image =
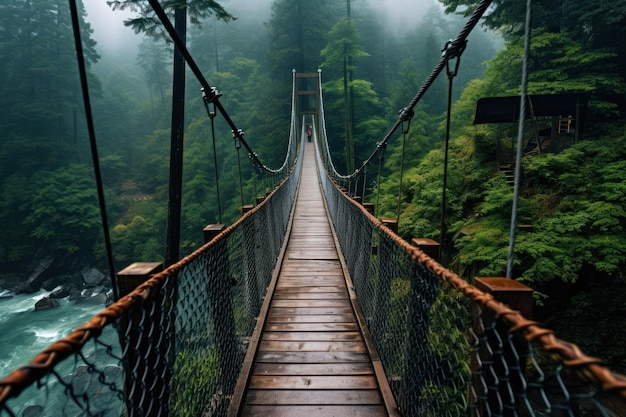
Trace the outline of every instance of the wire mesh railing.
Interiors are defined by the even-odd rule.
[[[329,210],[355,291],[397,403],[404,416],[626,416],[626,377],[612,372],[597,359],[586,356],[577,346],[556,338],[553,333],[468,283],[398,236],[351,198],[327,174],[322,174],[322,184]],[[324,162],[318,157],[319,169],[323,172]]]
[[[138,277],[130,273],[120,285],[130,292],[65,338],[52,344],[29,363],[0,380],[0,416],[116,416],[218,416],[226,414],[252,333],[283,242],[295,197],[303,154],[297,150],[298,133],[295,102],[292,96],[292,121],[288,159],[292,161],[289,175],[258,205],[199,249],[165,270],[154,274],[137,287]]]

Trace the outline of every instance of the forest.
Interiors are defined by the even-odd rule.
[[[626,369],[626,275],[626,135],[624,117],[626,46],[626,2],[543,0],[533,2],[528,92],[535,95],[576,93],[585,99],[574,141],[572,132],[552,139],[563,143],[523,157],[519,223],[525,226],[517,235],[513,276],[535,289],[535,318],[623,373]],[[424,3],[421,20],[401,26],[388,19],[377,5],[365,1],[275,0],[262,9],[232,0],[220,2],[189,1],[187,45],[208,81],[222,92],[221,102],[265,165],[280,166],[288,140],[292,68],[299,72],[322,71],[327,126],[336,165],[348,173],[366,159],[441,58],[442,45],[458,33],[478,0],[442,0]],[[0,287],[10,287],[22,281],[42,259],[53,258],[68,277],[86,266],[107,267],[68,4],[52,0],[22,0],[0,4],[0,88],[0,224],[5,236],[0,242]],[[137,31],[138,51],[133,57],[100,48],[83,7],[81,23],[115,265],[118,270],[135,261],[163,261],[167,218],[173,47],[157,26],[145,0],[119,0],[108,3],[119,12],[133,8],[140,14],[129,24]],[[470,37],[453,84],[443,263],[470,281],[475,276],[505,276],[513,191],[502,167],[514,160],[517,122],[473,124],[478,99],[519,95],[524,42],[525,1],[495,0],[488,16]],[[213,121],[204,107],[199,85],[188,71],[185,87],[185,114],[181,252],[186,255],[201,244],[203,226],[212,223],[233,223],[240,215],[239,206],[252,203],[266,185],[253,177],[248,156],[235,146],[229,128],[218,115]],[[378,201],[377,215],[399,217],[399,234],[405,238],[424,237],[439,239],[448,81],[443,73],[417,106],[403,149],[399,135],[389,143],[379,179],[372,176],[365,201]],[[525,123],[525,143],[554,126],[554,118],[537,117]],[[404,152],[403,188],[399,194],[400,164]],[[212,120],[215,126],[215,154],[212,139]],[[350,130],[344,123],[350,113]]]

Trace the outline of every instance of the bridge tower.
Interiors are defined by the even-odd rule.
[[[319,72],[312,73],[296,73],[296,84],[297,108],[298,120],[301,120],[303,115],[311,116],[307,117],[307,121],[312,120],[313,115],[315,115],[318,109],[317,109],[319,94],[319,85],[320,79]]]

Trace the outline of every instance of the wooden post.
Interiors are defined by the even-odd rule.
[[[207,243],[213,239],[218,235],[224,230],[225,230],[225,225],[223,224],[208,224],[203,230],[203,235],[204,243]]]
[[[522,338],[511,333],[508,325],[495,318],[494,314],[482,306],[474,304],[474,331],[479,339],[479,347],[472,359],[473,378],[481,377],[482,381],[473,380],[474,389],[478,398],[474,399],[477,407],[472,415],[481,415],[487,405],[492,413],[506,417],[518,415],[519,405],[515,403],[518,395],[524,395],[525,362],[528,352],[528,343]],[[500,277],[474,277],[474,285],[482,291],[493,295],[495,299],[519,311],[527,318],[531,318],[533,302],[533,289],[523,284],[510,278]]]
[[[428,238],[411,238],[411,244],[421,250],[427,255],[437,261],[439,256],[439,248],[440,244],[432,239]]]
[[[381,222],[387,227],[397,234],[398,230],[398,223],[397,219],[393,218],[380,218]]]
[[[164,337],[151,326],[158,327],[159,323],[169,321],[162,309],[163,303],[163,293],[158,291],[145,302],[150,304],[151,316],[145,315],[141,307],[133,308],[129,316],[123,316],[119,322],[118,333],[124,358],[126,402],[129,416],[158,417],[169,399],[169,389],[173,363],[167,358],[154,356],[172,351],[168,345],[174,341],[171,334]],[[117,274],[119,283],[121,297],[129,294],[137,287],[149,279],[155,274],[163,270],[163,262],[137,262],[128,266]],[[152,387],[149,394],[145,392],[144,387]]]
[[[244,205],[240,207],[239,210],[242,214],[243,215],[244,215],[253,209],[255,207],[252,205]]]
[[[360,204],[362,204],[362,197],[360,196],[355,196],[354,195],[353,200],[356,202]]]

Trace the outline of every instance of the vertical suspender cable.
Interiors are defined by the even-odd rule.
[[[521,179],[521,170],[522,150],[524,127],[524,123],[526,111],[528,66],[530,51],[530,31],[531,9],[531,0],[527,0],[526,9],[524,56],[522,70],[522,79],[520,103],[520,110],[518,124],[518,132],[517,149],[515,171],[514,194],[511,218],[509,247],[506,276],[512,279],[512,274],[514,255],[515,234],[517,223],[517,212]]]
[[[384,152],[386,148],[386,143],[381,142],[378,145],[379,148],[381,148],[378,154],[379,158],[377,178],[377,191],[376,202],[374,212],[374,216],[377,216],[379,211],[380,197],[381,172],[384,161]]]
[[[398,194],[396,222],[399,227],[400,222],[401,206],[403,190],[404,158],[405,160],[405,149],[406,137],[408,133],[410,127],[410,123],[413,113],[412,111],[408,114],[411,116],[407,118],[408,123],[406,129],[404,127],[404,122],[403,120],[402,133],[401,154],[400,169],[400,173]]]
[[[215,122],[216,110],[214,102],[213,105],[213,111],[209,110],[208,103],[205,101],[206,110],[211,121],[212,147],[213,146],[214,172],[217,198],[218,210],[218,223],[222,224],[222,211],[220,191],[219,184],[219,176],[218,161],[216,147]]]
[[[95,134],[92,111],[90,101],[86,69],[82,44],[76,0],[69,1],[78,64],[88,131],[90,141],[94,172],[95,176],[104,236],[108,266],[110,273],[114,300],[119,299],[119,290],[116,273],[114,266],[105,200]]]
[[[237,152],[238,171],[239,179],[240,194],[241,202],[241,208],[242,214],[243,216],[244,201],[243,188],[242,171],[241,166],[240,155],[241,143],[238,136],[234,133],[233,134],[233,135]]]
[[[446,122],[445,146],[444,157],[444,168],[442,194],[440,227],[439,250],[438,256],[439,260],[442,260],[445,232],[446,232],[445,219],[447,207],[447,185],[449,146],[451,115],[453,78],[457,75],[460,63],[460,58],[466,44],[456,45],[450,40],[444,47],[443,51],[446,63],[446,69],[449,82],[448,89],[447,115]],[[450,61],[456,58],[454,69],[451,68]]]

